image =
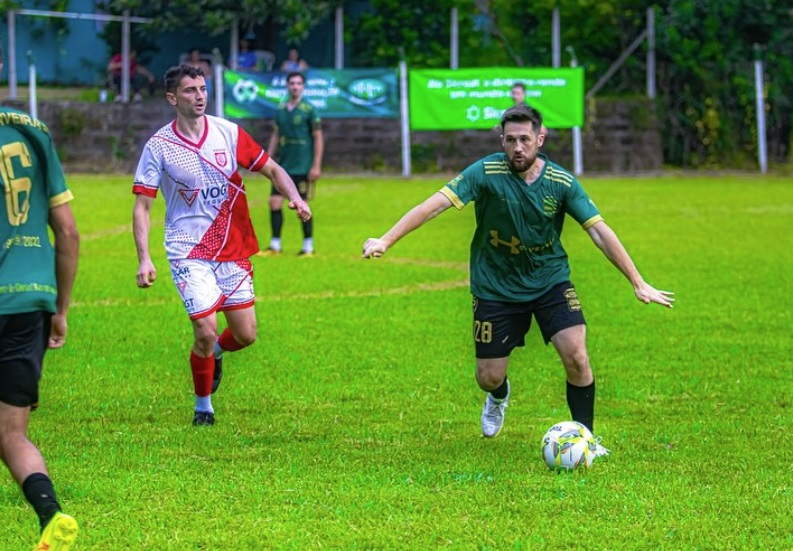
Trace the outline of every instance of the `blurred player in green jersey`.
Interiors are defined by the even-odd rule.
[[[47,126],[25,113],[0,106],[0,181],[5,205],[0,210],[0,456],[38,516],[42,533],[36,550],[68,551],[76,537],[78,526],[74,518],[62,513],[42,455],[27,436],[30,412],[38,406],[40,381],[44,354],[47,348],[58,348],[64,345],[67,331],[67,313],[78,261],[79,236],[69,202],[74,198],[68,187]],[[49,242],[48,227],[54,232],[54,246]]]
[[[287,75],[288,98],[280,104],[276,116],[274,130],[269,142],[268,153],[271,157],[277,158],[279,163],[287,172],[297,187],[301,198],[307,202],[313,198],[315,182],[320,178],[324,143],[320,117],[313,105],[303,99],[305,76],[299,72],[292,72]],[[273,185],[269,202],[272,235],[269,247],[259,253],[264,256],[277,255],[282,252],[281,234],[283,223],[282,207],[283,197]],[[313,218],[303,222],[303,244],[299,255],[307,257],[314,255]]]
[[[581,304],[572,283],[567,255],[560,241],[565,216],[569,214],[589,235],[593,241],[629,281],[638,301],[672,307],[673,293],[656,289],[645,282],[616,235],[603,220],[597,208],[574,176],[538,152],[543,140],[541,114],[527,105],[516,105],[506,111],[501,119],[503,152],[490,155],[472,164],[433,195],[407,213],[382,238],[368,238],[363,247],[363,257],[380,257],[402,237],[453,206],[459,210],[471,201],[475,202],[476,227],[470,250],[470,276],[473,299],[473,334],[476,352],[476,381],[487,394],[481,418],[483,436],[494,437],[501,431],[510,390],[507,372],[509,356],[515,347],[522,346],[534,317],[546,343],[553,343],[567,373],[567,402],[573,419],[593,429],[595,394],[595,382],[586,347],[586,328]],[[598,443],[597,456],[607,455],[609,451]]]

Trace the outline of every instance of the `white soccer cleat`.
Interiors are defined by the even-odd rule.
[[[505,410],[508,405],[509,393],[509,382],[507,382],[507,396],[502,400],[497,400],[488,392],[484,406],[481,419],[482,431],[484,437],[492,438],[498,435],[503,427]]]
[[[609,456],[610,450],[601,445],[600,440],[601,442],[601,437],[596,438],[596,445],[595,456],[596,458],[605,457]]]

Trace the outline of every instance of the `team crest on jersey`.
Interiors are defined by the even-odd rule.
[[[214,152],[215,158],[217,164],[222,167],[226,166],[228,159],[227,154],[225,150],[220,150],[222,151],[216,151]]]
[[[181,189],[178,190],[180,194],[187,204],[187,205],[191,207],[197,197],[200,190],[194,189]]]

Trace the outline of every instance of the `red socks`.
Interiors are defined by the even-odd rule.
[[[198,356],[191,350],[190,361],[194,385],[195,394],[200,397],[205,397],[211,394],[215,364],[214,355],[207,358]]]
[[[238,343],[233,337],[229,328],[226,328],[221,334],[218,338],[218,343],[220,347],[224,351],[233,352],[241,349],[245,347]]]

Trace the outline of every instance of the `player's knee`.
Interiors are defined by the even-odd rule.
[[[565,367],[568,372],[572,374],[579,374],[579,375],[587,373],[590,369],[589,357],[586,350],[577,350],[563,356],[563,362]]]
[[[256,336],[255,331],[250,333],[245,333],[234,338],[243,348],[250,346],[256,342]]]
[[[216,339],[216,335],[213,333],[196,335],[194,344],[196,352],[203,357],[208,357],[213,352]]]
[[[505,376],[503,374],[488,370],[477,370],[476,377],[477,382],[480,388],[485,391],[490,391],[499,387],[503,382]]]
[[[232,332],[232,336],[240,348],[245,348],[255,343],[257,337],[256,334],[256,326],[253,325],[248,327],[238,327],[230,328]]]

